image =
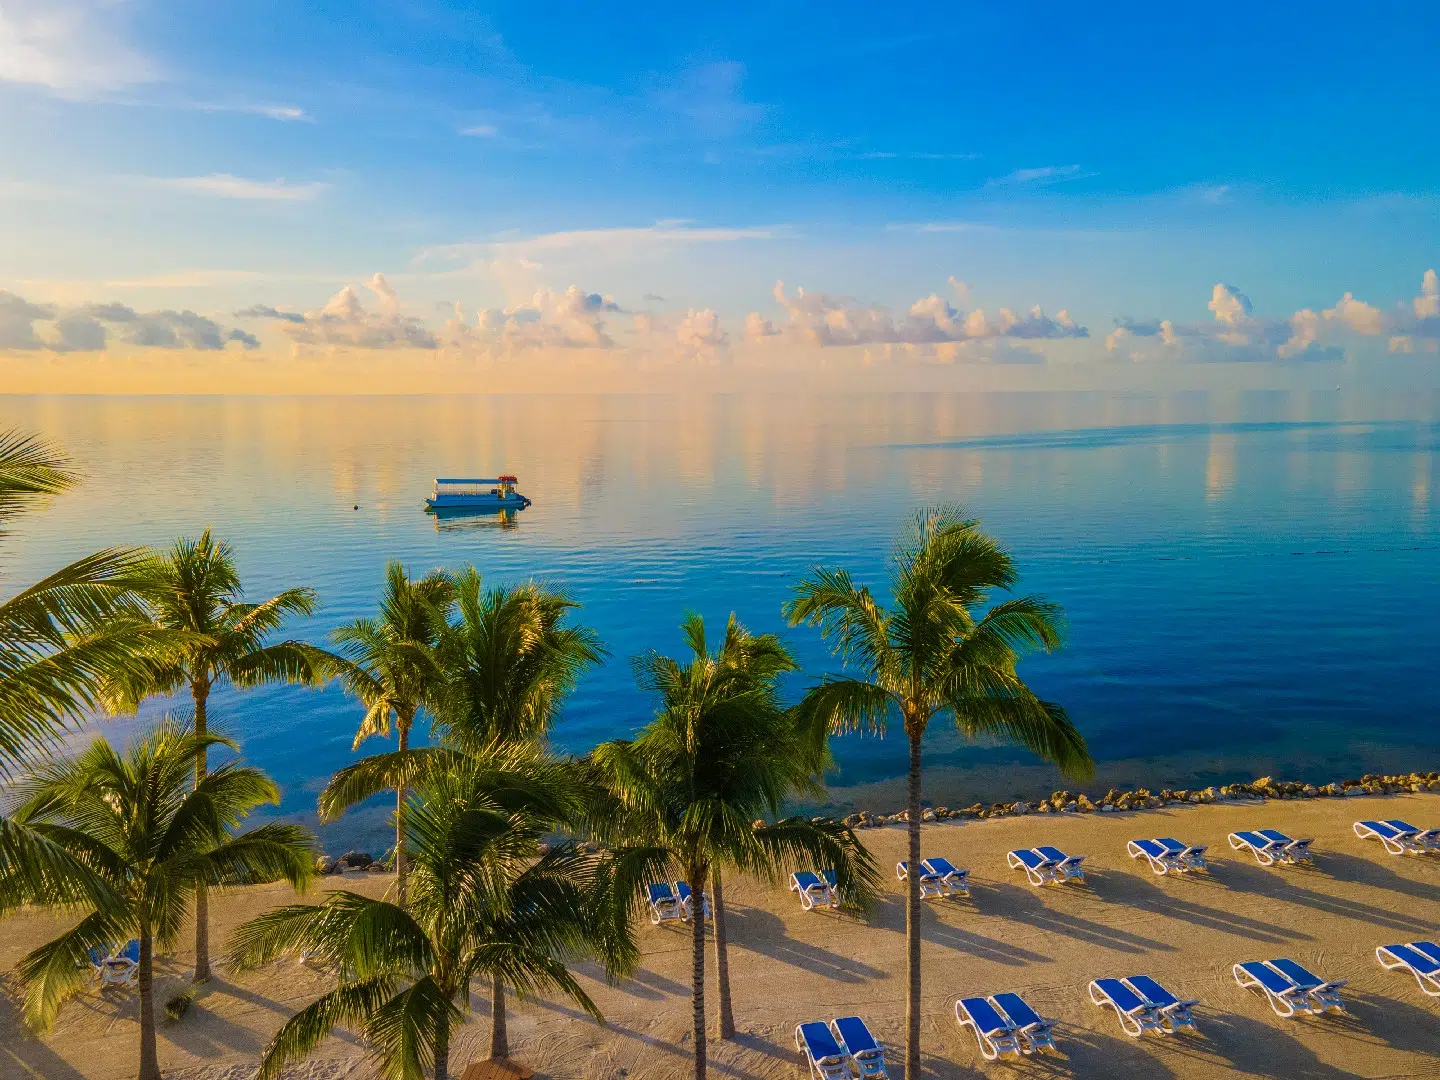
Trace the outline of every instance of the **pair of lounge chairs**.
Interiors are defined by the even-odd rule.
[[[1137,975],[1122,979],[1098,979],[1090,983],[1089,992],[1092,1002],[1098,1006],[1114,1007],[1125,1035],[1138,1039],[1148,1031],[1164,1034],[1174,1034],[1183,1028],[1199,1033],[1191,1010],[1199,1003],[1198,999],[1180,999],[1148,975]]]
[[[115,950],[113,946],[91,947],[87,954],[95,985],[101,988],[110,985],[133,987],[137,984],[140,954],[140,944],[138,939],[131,939],[122,948]]]
[[[987,997],[960,998],[955,1007],[957,1021],[961,1027],[971,1028],[976,1035],[982,1057],[988,1060],[996,1060],[1003,1052],[1016,1055],[1031,1054],[1043,1049],[1056,1050],[1051,1033],[1056,1021],[1044,1019],[1016,993],[1002,993]]]
[[[1208,848],[1204,845],[1187,845],[1173,838],[1163,838],[1131,840],[1126,848],[1132,859],[1146,857],[1154,874],[1161,875],[1173,872],[1180,873],[1209,870],[1204,856]]]
[[[1293,839],[1275,829],[1262,829],[1251,831],[1237,831],[1229,835],[1229,842],[1232,850],[1249,850],[1261,865],[1297,865],[1304,862],[1314,862],[1309,850],[1312,840],[1308,838],[1302,839]]]
[[[933,857],[921,860],[918,878],[921,899],[960,896],[969,897],[968,877],[969,870],[956,868],[944,857]],[[897,880],[907,881],[910,869],[908,861],[900,861],[896,867]]]
[[[1083,882],[1085,878],[1082,865],[1086,856],[1069,856],[1056,847],[1046,845],[1028,849],[1017,849],[1008,853],[1007,862],[1010,867],[1023,870],[1031,884],[1038,887],[1050,884],[1058,884],[1073,880]]]
[[[687,882],[677,881],[672,883],[662,882],[648,884],[647,889],[647,904],[650,910],[652,924],[657,925],[670,920],[688,921],[694,914],[694,896]],[[707,894],[702,896],[703,916],[708,919],[712,917],[709,899]]]
[[[834,1019],[829,1025],[817,1021],[801,1024],[795,1029],[796,1047],[807,1056],[809,1080],[869,1080],[873,1078],[888,1079],[883,1046],[875,1038],[861,1017],[853,1016]]]
[[[803,910],[808,911],[824,905],[836,910],[840,905],[836,876],[833,870],[827,869],[818,871],[798,871],[792,874],[789,887],[790,891],[798,893]]]
[[[1361,839],[1376,839],[1381,841],[1387,851],[1394,855],[1440,853],[1440,829],[1434,828],[1422,830],[1399,819],[1390,819],[1382,821],[1358,821],[1354,823],[1354,831]]]
[[[1294,960],[1282,958],[1262,962],[1258,961],[1235,964],[1232,971],[1239,986],[1259,989],[1264,993],[1273,1011],[1279,1016],[1289,1018],[1301,1013],[1320,1014],[1331,1008],[1343,1013],[1346,1009],[1337,991],[1346,984],[1346,980],[1323,980]]]
[[[1418,941],[1405,944],[1383,946],[1376,949],[1377,961],[1388,970],[1406,970],[1415,977],[1423,993],[1432,997],[1440,997],[1440,945],[1429,941]]]

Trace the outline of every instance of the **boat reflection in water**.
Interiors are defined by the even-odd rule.
[[[483,529],[514,529],[518,527],[518,509],[490,509],[455,507],[427,507],[425,512],[434,517],[437,532],[453,532]]]

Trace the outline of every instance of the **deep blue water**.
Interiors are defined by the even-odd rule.
[[[0,398],[0,425],[39,430],[68,448],[90,479],[0,542],[0,591],[7,592],[74,557],[109,544],[160,544],[209,524],[234,545],[253,596],[297,583],[318,588],[324,608],[294,633],[319,640],[333,625],[371,611],[387,558],[402,558],[417,571],[472,562],[494,583],[535,577],[571,590],[613,654],[573,697],[554,739],[576,752],[645,723],[650,704],[633,688],[627,658],[645,649],[680,650],[677,622],[688,607],[719,623],[732,609],[753,629],[783,631],[811,676],[835,667],[813,630],[784,628],[779,608],[795,578],[814,563],[841,564],[877,589],[885,584],[885,557],[900,520],[919,504],[962,501],[1014,550],[1024,590],[1048,594],[1069,612],[1068,648],[1025,664],[1033,685],[1070,709],[1101,765],[1097,783],[1194,784],[1274,772],[1324,781],[1372,768],[1437,767],[1434,672],[1440,669],[1440,529],[1435,396],[1362,397],[1334,394],[1171,395],[1069,394],[763,397],[225,398]],[[326,776],[355,757],[349,744],[361,711],[339,691],[282,689],[220,694],[215,709],[252,759],[284,785],[284,814],[307,817]],[[967,747],[938,729],[927,744],[927,793],[956,805],[1058,787],[1054,772],[1009,749]],[[512,471],[535,504],[504,529],[492,518],[437,521],[420,510],[432,477]],[[834,806],[896,807],[905,746],[896,738],[840,741]],[[385,810],[375,806],[331,828],[327,843],[378,842]],[[112,734],[127,735],[134,721],[111,721]]]

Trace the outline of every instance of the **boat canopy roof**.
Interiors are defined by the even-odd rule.
[[[498,484],[504,482],[514,483],[518,481],[516,477],[508,475],[504,475],[494,478],[436,478],[435,485],[475,485]]]

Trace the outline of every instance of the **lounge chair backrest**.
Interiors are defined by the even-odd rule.
[[[1065,862],[1069,857],[1061,850],[1052,846],[1039,846],[1033,849],[1036,854],[1046,860],[1057,863]]]
[[[1308,990],[1324,985],[1326,981],[1317,976],[1292,959],[1282,958],[1269,961],[1269,965],[1303,989]]]
[[[993,996],[993,1000],[1005,1013],[1016,1026],[1022,1028],[1035,1024],[1043,1024],[1043,1020],[1018,994],[1010,993],[1001,993]]]
[[[1129,1013],[1147,1008],[1147,1002],[1143,999],[1129,986],[1117,979],[1097,979],[1094,984],[1103,993],[1119,1008],[1124,1012]]]
[[[1262,829],[1258,831],[1260,835],[1275,844],[1287,845],[1294,842],[1292,838],[1274,829]]]
[[[136,939],[130,939],[117,955],[117,959],[128,961],[138,964],[140,957],[140,942]]]
[[[1026,866],[1033,869],[1048,865],[1053,865],[1054,860],[1046,859],[1032,850],[1026,849],[1018,849],[1009,853]]]
[[[1411,835],[1406,831],[1402,831],[1393,824],[1385,821],[1362,821],[1358,823],[1378,836],[1388,839],[1393,839],[1400,836]]]
[[[827,1026],[819,1021],[806,1023],[799,1025],[799,1033],[811,1057],[817,1061],[844,1056],[844,1052]]]
[[[1158,859],[1172,853],[1160,841],[1153,839],[1137,839],[1130,842],[1147,857]]]
[[[1134,990],[1155,1006],[1165,1008],[1178,1002],[1179,999],[1152,978],[1145,975],[1130,976],[1125,980]]]
[[[674,886],[676,895],[682,902],[692,895],[692,891],[687,882],[679,881],[675,881]]]
[[[1384,823],[1407,835],[1413,835],[1418,834],[1423,831],[1399,819],[1389,819]]]
[[[1274,993],[1280,994],[1292,992],[1297,985],[1290,979],[1276,970],[1262,962],[1247,962],[1239,965],[1244,971],[1252,977],[1262,986]]]
[[[1440,945],[1430,941],[1418,941],[1410,943],[1411,948],[1437,962],[1440,963]]]
[[[881,1049],[863,1019],[857,1016],[836,1018],[832,1024],[839,1034],[845,1050],[853,1056],[871,1052]]]
[[[837,878],[834,869],[824,869],[818,872],[820,876],[829,887],[833,889],[837,887]]]
[[[671,884],[663,883],[650,883],[647,887],[649,901],[653,904],[675,901],[675,895]]]
[[[1429,975],[1440,972],[1440,960],[1428,956],[1409,945],[1398,944],[1383,947],[1383,951],[1387,952],[1398,961],[1423,974]]]
[[[981,1031],[987,1034],[1010,1030],[1013,1025],[985,997],[962,998],[959,1003],[974,1021]]]
[[[1232,834],[1251,846],[1257,848],[1264,849],[1273,845],[1276,842],[1266,836],[1256,832],[1250,831],[1240,831]]]
[[[97,968],[102,967],[110,955],[110,950],[108,946],[93,946],[88,949],[87,954],[91,965]]]
[[[1174,838],[1157,838],[1156,843],[1160,845],[1171,855],[1179,855],[1188,849],[1187,845]]]
[[[792,876],[792,880],[802,889],[807,890],[822,884],[818,876],[814,873],[810,871],[797,871]]]
[[[926,869],[943,877],[958,873],[957,869],[945,857],[935,857],[922,860],[922,864]]]

